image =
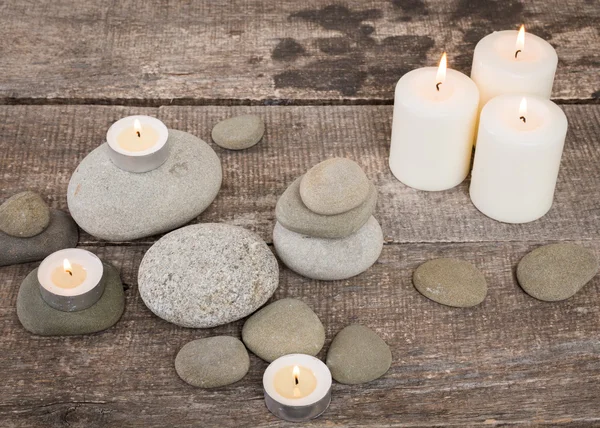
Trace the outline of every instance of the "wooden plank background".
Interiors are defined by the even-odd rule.
[[[600,254],[600,135],[598,2],[583,0],[519,1],[368,0],[284,2],[250,0],[226,2],[161,1],[79,2],[68,0],[25,2],[10,0],[0,4],[0,201],[23,189],[37,190],[55,208],[66,210],[66,189],[71,174],[83,157],[102,142],[109,124],[128,114],[150,114],[163,120],[169,127],[190,132],[210,142],[211,127],[221,119],[246,112],[263,116],[268,128],[263,142],[246,151],[230,152],[211,144],[221,159],[224,173],[223,187],[214,203],[195,222],[226,222],[254,230],[270,244],[276,199],[295,178],[320,160],[336,155],[354,158],[379,187],[377,213],[387,241],[379,261],[363,275],[344,281],[325,282],[308,280],[281,266],[281,284],[273,299],[297,297],[311,306],[324,323],[328,337],[321,358],[338,330],[355,321],[373,327],[393,349],[393,366],[385,377],[364,386],[334,385],[333,403],[325,415],[306,426],[395,426],[399,427],[503,425],[600,426],[600,276],[571,299],[559,303],[544,303],[527,296],[516,283],[515,266],[525,253],[548,242],[578,242]],[[436,63],[442,50],[448,50],[452,67],[468,73],[475,43],[491,30],[515,28],[522,22],[556,47],[560,60],[553,95],[568,116],[569,128],[553,209],[540,221],[523,225],[504,225],[479,214],[468,198],[468,180],[453,190],[432,193],[415,191],[394,180],[387,166],[392,106],[393,84],[405,71]],[[169,426],[297,426],[276,420],[263,405],[261,378],[267,364],[252,355],[250,373],[238,384],[214,390],[195,389],[177,378],[173,364],[178,349],[191,339],[221,334],[240,336],[242,321],[207,330],[183,329],[158,319],[144,305],[137,290],[137,269],[145,251],[158,237],[117,244],[81,234],[80,245],[118,267],[126,288],[127,305],[122,321],[106,332],[78,337],[48,338],[29,335],[18,323],[15,306],[20,281],[39,263],[0,267],[0,427]],[[421,262],[441,256],[463,258],[476,264],[486,275],[490,293],[483,304],[473,309],[452,309],[429,301],[413,289],[410,275]]]

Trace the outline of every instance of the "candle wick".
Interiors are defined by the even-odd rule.
[[[299,380],[298,377],[295,377],[295,385],[298,385],[299,384]]]
[[[436,82],[436,87],[437,91],[441,91],[440,90],[439,86],[443,83],[442,82],[438,82],[437,84]]]
[[[520,50],[516,50],[515,55],[515,59],[517,59],[518,54],[523,51],[519,49]]]
[[[140,131],[136,131],[137,136],[140,138],[141,138],[141,134]]]
[[[72,272],[68,270],[67,269],[67,273],[71,276],[72,276]]]
[[[526,123],[526,119],[525,116],[520,116],[520,118],[518,118],[524,122],[522,123]]]

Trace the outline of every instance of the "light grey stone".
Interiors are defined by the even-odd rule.
[[[278,256],[289,268],[303,276],[310,278],[324,280],[336,280],[345,279],[359,274],[365,271],[376,262],[383,248],[383,234],[380,226],[375,218],[371,217],[363,227],[355,233],[345,238],[337,239],[314,238],[299,234],[284,228],[280,223],[276,223],[273,234],[273,242]]]
[[[232,150],[242,150],[253,146],[259,142],[263,136],[265,129],[264,121],[259,117],[255,115],[240,115],[222,121],[216,124],[212,131],[212,139],[218,145],[224,148]]]
[[[359,206],[344,213],[330,216],[317,214],[306,207],[302,201],[299,191],[302,177],[294,181],[282,195],[276,205],[276,217],[278,222],[287,229],[303,235],[321,238],[344,238],[358,231],[370,218],[375,208],[377,201],[377,191],[374,185],[370,183],[370,189],[366,200]]]
[[[389,346],[372,330],[364,326],[356,324],[346,327],[338,333],[332,342],[327,354],[326,363],[336,381],[345,384],[358,384],[370,382],[384,375],[391,366],[392,356]]]
[[[212,388],[224,386],[234,383],[242,379],[248,372],[250,365],[250,359],[245,347],[239,339],[228,336],[216,336],[192,341],[183,346],[177,355],[175,361],[175,368],[177,373],[183,381],[193,386],[204,388]]]
[[[463,260],[448,258],[440,258],[425,262],[416,269],[413,275],[413,282],[416,289],[427,298],[444,305],[456,307],[469,307],[481,304],[487,295],[487,284],[484,276],[475,266]]]
[[[570,243],[560,243],[542,246],[530,252],[519,263],[517,269],[517,278],[523,290],[533,297],[545,301],[558,301],[568,299],[575,294],[597,274],[599,268],[598,260],[592,251],[579,245]]]
[[[277,260],[264,241],[256,234],[240,227],[224,224],[209,223],[186,226],[162,237],[146,253],[139,268],[138,281],[140,294],[147,307],[159,317],[183,327],[206,328],[228,323],[247,316],[265,303],[278,287],[279,273]]]
[[[222,178],[222,172],[220,162],[216,154],[205,142],[190,134],[175,130],[169,130],[169,156],[166,162],[157,169],[144,173],[133,173],[122,170],[113,164],[109,157],[107,144],[102,145],[90,153],[81,163],[72,176],[68,187],[67,196],[68,205],[72,216],[80,227],[97,238],[113,241],[131,240],[149,236],[168,231],[178,227],[197,217],[211,204],[220,189]]]
[[[300,193],[302,200],[306,207],[317,214],[326,215],[334,215],[343,213],[359,206],[367,199],[370,189],[370,181],[357,163],[347,158],[333,158],[324,161],[311,168],[303,177],[300,184]]]
[[[6,200],[0,207],[0,231],[10,236],[24,238],[32,237],[44,231],[50,223],[50,211],[47,205],[40,195],[31,191],[26,191],[14,195]]]
[[[104,293],[98,302],[89,308],[75,312],[64,312],[53,308],[46,304],[41,295],[37,278],[37,268],[28,275],[21,285],[17,298],[17,315],[23,327],[31,333],[43,336],[57,336],[89,334],[105,330],[112,326],[120,319],[125,307],[125,298],[122,283],[117,270],[104,262],[104,273],[102,279],[105,283]]]
[[[277,301],[263,308],[251,316],[244,325],[242,332],[242,338],[247,347],[256,355],[266,361],[270,362],[284,355],[295,353],[307,354],[315,357],[324,345],[325,337],[325,330],[320,320],[310,307],[300,300],[285,298]]]

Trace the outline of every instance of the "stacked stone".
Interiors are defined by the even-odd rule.
[[[373,265],[378,258],[383,247],[383,235],[380,225],[372,215],[377,201],[377,190],[357,163],[347,158],[332,158],[317,164],[304,175],[294,181],[278,200],[276,207],[277,222],[273,234],[273,240],[276,251],[281,260],[291,269],[305,277],[322,280],[341,280],[360,274]]]

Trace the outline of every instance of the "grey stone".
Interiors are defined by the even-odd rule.
[[[240,115],[222,121],[216,124],[212,131],[212,139],[218,145],[226,149],[237,150],[245,149],[253,146],[259,142],[263,136],[265,129],[264,121],[259,117],[255,115]]]
[[[355,324],[346,327],[338,333],[332,342],[327,355],[326,363],[336,381],[345,384],[358,384],[370,382],[384,375],[391,366],[392,356],[389,346],[372,330],[364,326]]]
[[[295,353],[307,354],[315,357],[324,345],[325,337],[325,330],[320,320],[310,307],[300,300],[286,298],[275,302],[263,308],[250,317],[244,325],[242,332],[242,338],[247,347],[256,355],[266,361],[270,362],[284,355]]]
[[[35,236],[28,238],[19,238],[7,235],[0,231],[0,266],[29,262],[38,261],[43,259],[52,253],[61,249],[76,247],[79,235],[77,226],[71,217],[67,214],[58,210],[50,210],[50,222],[47,228],[41,233]]]
[[[278,222],[287,229],[303,235],[321,238],[344,238],[358,231],[370,218],[375,208],[377,201],[377,191],[374,185],[370,182],[370,190],[367,199],[361,205],[342,214],[328,216],[318,214],[308,209],[302,201],[299,192],[302,176],[294,181],[282,195],[276,205],[276,217]]]
[[[524,291],[533,297],[545,301],[558,301],[568,299],[575,294],[597,274],[599,268],[598,260],[592,251],[579,245],[570,243],[544,245],[534,250],[525,256],[519,263],[517,269],[517,278]]]
[[[380,226],[375,218],[371,217],[363,227],[355,233],[345,238],[337,239],[314,238],[299,234],[284,228],[280,223],[276,223],[273,234],[273,242],[278,256],[289,268],[303,276],[310,278],[324,280],[336,280],[345,279],[359,274],[367,270],[378,259],[383,247],[383,234]]]
[[[245,347],[239,339],[228,336],[216,336],[192,341],[183,346],[177,355],[175,361],[175,368],[177,373],[183,381],[193,386],[204,388],[214,388],[232,384],[242,379],[248,372],[250,365],[250,360]]]
[[[323,215],[334,215],[346,212],[361,205],[367,198],[370,191],[370,181],[357,163],[347,158],[334,158],[323,161],[311,168],[303,177],[300,184],[300,195],[305,206],[313,212]]]
[[[31,191],[26,191],[14,195],[5,201],[0,207],[0,230],[6,234],[15,237],[26,238],[35,236],[44,231],[50,223],[50,211],[47,205],[40,195]]]
[[[209,206],[216,196],[221,186],[222,174],[220,162],[216,154],[205,142],[190,134],[175,130],[169,130],[169,156],[165,163],[156,169],[145,173],[130,173],[119,168],[109,159],[107,143],[102,145],[90,153],[81,163],[72,176],[68,187],[67,196],[68,205],[72,216],[80,227],[97,238],[113,241],[121,241],[137,239],[168,231],[178,227],[197,217]]]
[[[89,334],[105,330],[112,326],[120,319],[125,307],[125,299],[122,283],[117,270],[104,262],[104,274],[101,280],[106,282],[103,295],[97,303],[87,309],[75,312],[65,312],[52,308],[44,302],[39,289],[40,285],[37,279],[37,268],[28,275],[21,285],[17,299],[17,315],[24,328],[34,334],[45,336],[57,336]]]
[[[487,295],[487,284],[484,276],[475,266],[463,260],[448,258],[440,258],[425,262],[416,269],[413,275],[413,283],[416,289],[427,298],[444,305],[455,307],[469,307],[481,304]]]
[[[258,235],[240,227],[224,224],[209,223],[186,226],[162,237],[146,253],[139,268],[138,281],[140,294],[147,307],[159,317],[183,327],[206,328],[228,323],[247,316],[265,303],[277,289],[279,278],[278,264],[275,257],[266,244]]]

